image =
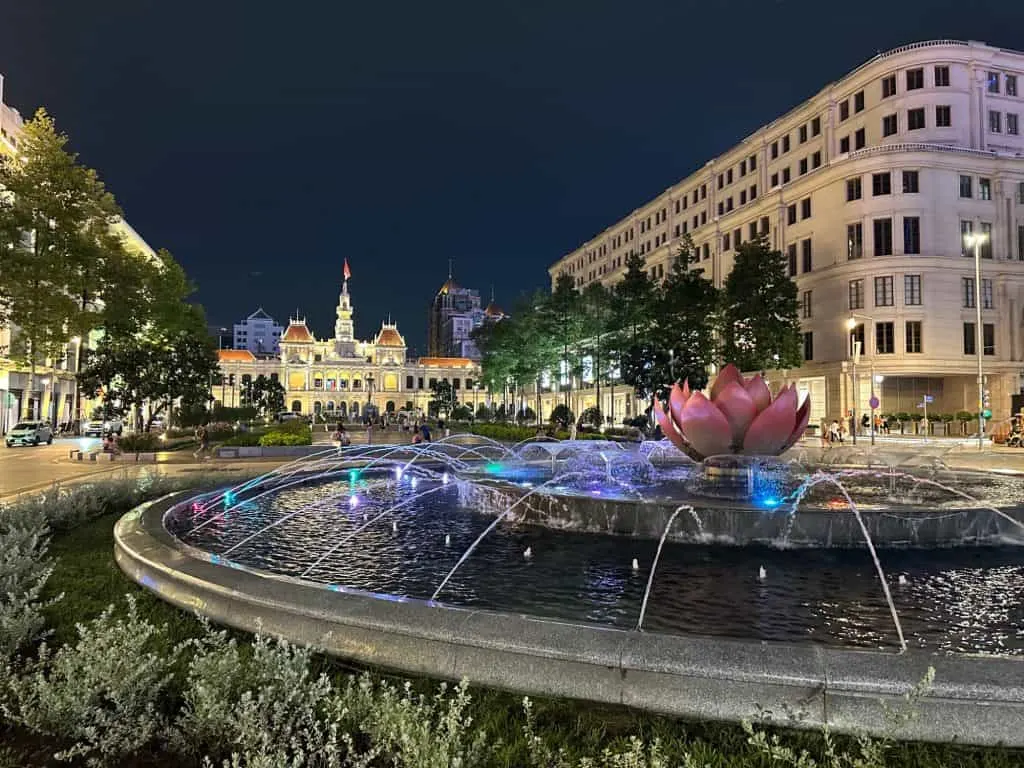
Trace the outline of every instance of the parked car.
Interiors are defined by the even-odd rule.
[[[279,412],[275,417],[275,421],[281,423],[287,421],[291,421],[300,419],[301,415],[297,413],[289,411]]]
[[[38,445],[42,442],[52,445],[53,439],[52,427],[48,423],[41,421],[24,421],[16,424],[7,435],[5,441],[8,448],[18,445]]]
[[[119,435],[123,434],[123,423],[120,418],[113,417],[109,419],[93,419],[86,422],[83,427],[82,434],[89,437],[102,437],[107,434],[115,434]]]

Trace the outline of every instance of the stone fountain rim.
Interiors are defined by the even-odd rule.
[[[646,633],[491,611],[460,608],[413,599],[396,599],[353,590],[337,591],[315,583],[241,567],[215,564],[172,536],[163,525],[165,513],[194,493],[180,492],[140,506],[120,519],[114,528],[116,562],[129,577],[170,603],[243,631],[261,631],[370,665],[448,679],[462,679],[531,695],[552,696],[623,705],[689,718],[737,721],[754,716],[757,706],[773,708],[782,701],[808,714],[802,725],[813,728],[828,722],[833,729],[929,741],[960,741],[966,744],[1024,746],[1024,731],[1015,726],[1024,715],[1024,659],[1010,657],[946,656],[913,651],[902,654],[775,642]],[[894,735],[878,700],[895,706],[931,665],[937,670],[934,692],[918,702],[919,716],[902,724]]]

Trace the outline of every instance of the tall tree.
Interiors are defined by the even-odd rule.
[[[606,380],[610,365],[610,351],[612,347],[612,340],[609,333],[612,329],[613,312],[611,291],[598,281],[588,285],[582,293],[583,325],[582,334],[584,341],[582,350],[585,358],[589,358],[592,365],[592,375],[595,388],[599,414],[601,399],[601,388]],[[598,417],[598,423],[604,419],[601,413]]]
[[[540,332],[535,342],[546,346],[546,357],[555,356],[558,381],[564,392],[564,403],[568,406],[575,374],[579,371],[581,359],[579,344],[583,339],[584,320],[582,302],[571,275],[562,272],[557,278],[554,290],[539,306],[535,312]]]
[[[428,412],[436,416],[449,416],[458,404],[455,391],[451,383],[446,380],[438,380],[430,384],[431,397],[428,403]]]
[[[709,366],[717,360],[716,327],[719,293],[710,280],[705,277],[704,270],[691,268],[698,260],[696,250],[687,236],[682,244],[659,293],[657,307],[658,340],[668,352],[669,366],[660,393],[667,397],[667,388],[677,381],[688,380],[692,388],[703,389],[707,383]]]
[[[741,244],[731,271],[726,279],[722,297],[723,335],[723,361],[735,363],[743,371],[798,367],[801,363],[801,338],[796,285],[787,273],[786,259],[782,252],[770,248],[764,236]]]
[[[661,385],[663,376],[658,373],[667,366],[668,357],[653,335],[655,328],[655,312],[657,308],[657,289],[647,272],[644,259],[636,253],[626,259],[626,271],[622,280],[615,285],[612,297],[613,319],[613,343],[612,350],[617,359],[623,382],[632,387],[638,399],[646,399],[655,388]]]
[[[253,381],[250,390],[251,405],[256,407],[261,416],[270,416],[284,410],[285,404],[285,391],[283,385],[276,379],[272,379],[260,373]]]
[[[53,120],[42,109],[22,127],[18,155],[0,160],[0,187],[6,191],[0,198],[0,302],[8,313],[2,320],[16,328],[16,343],[12,343],[11,356],[29,366],[34,380],[37,364],[61,357],[71,335],[82,335],[93,327],[102,280],[94,273],[109,251],[119,251],[121,245],[110,229],[120,212],[94,171],[82,166],[75,155],[67,152],[67,136],[57,133]],[[27,410],[29,397],[24,398],[23,407]]]

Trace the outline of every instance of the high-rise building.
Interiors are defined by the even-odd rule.
[[[740,245],[760,234],[785,255],[799,294],[804,361],[799,369],[770,374],[776,382],[789,381],[812,397],[812,422],[868,410],[874,393],[880,413],[915,413],[928,395],[930,412],[978,411],[977,352],[980,344],[987,392],[996,420],[1009,415],[1011,394],[1021,390],[1024,361],[1024,136],[1020,133],[1024,101],[1024,54],[975,42],[940,40],[912,44],[879,54],[782,116],[778,117],[556,262],[549,268],[552,286],[560,273],[570,274],[579,288],[597,280],[610,285],[622,277],[629,254],[641,254],[652,278],[659,280],[668,272],[683,237],[690,236],[699,253],[699,266],[721,287]],[[620,386],[615,404],[605,387],[600,405],[605,413],[635,410]],[[981,284],[976,286],[972,234],[985,235],[980,247]],[[580,393],[577,408],[596,404],[594,391]],[[551,393],[543,398],[545,414],[560,399]],[[981,333],[976,326],[980,288]]]
[[[454,279],[450,267],[448,278],[432,301],[428,316],[428,356],[452,356],[479,359],[480,355],[470,336],[473,330],[483,323],[485,316],[478,290],[461,287]]]
[[[279,340],[284,331],[283,327],[279,325],[260,307],[243,321],[233,325],[233,348],[237,350],[247,350],[258,356],[263,355],[276,355],[280,353]]]

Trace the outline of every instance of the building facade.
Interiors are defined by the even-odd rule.
[[[432,301],[428,316],[428,355],[436,357],[452,356],[465,357],[475,360],[480,360],[480,353],[471,337],[472,331],[483,323],[486,316],[482,307],[479,291],[462,287],[454,280],[450,271],[447,281],[441,287]]]
[[[88,418],[100,401],[80,398],[76,401],[77,382],[75,376],[79,368],[82,349],[94,348],[100,337],[94,332],[86,338],[74,337],[69,339],[60,358],[38,361],[34,378],[29,367],[11,359],[12,345],[17,343],[18,327],[0,325],[0,434],[4,434],[18,421],[25,417],[47,420],[54,425],[69,422],[79,417]],[[4,102],[3,78],[0,74],[0,156],[15,156],[24,120],[18,111]],[[143,258],[156,259],[156,253],[126,221],[120,220],[114,225],[128,249]]]
[[[230,407],[243,406],[248,385],[259,375],[278,380],[285,389],[285,407],[292,412],[313,416],[318,421],[358,421],[369,413],[394,413],[401,410],[427,411],[433,383],[445,380],[451,384],[460,403],[475,406],[485,398],[478,386],[479,366],[476,361],[461,357],[431,356],[407,360],[407,345],[396,324],[384,322],[373,339],[361,342],[354,337],[353,309],[347,278],[342,283],[333,338],[318,340],[303,318],[292,318],[280,339],[280,354],[277,358],[259,359],[250,350],[220,350],[219,355],[222,380],[213,386],[211,394],[217,403]]]
[[[698,265],[721,287],[739,245],[760,234],[787,256],[790,275],[797,283],[804,343],[804,364],[797,370],[771,372],[773,380],[790,382],[812,397],[812,423],[868,408],[873,393],[881,412],[915,412],[927,394],[933,412],[978,411],[974,251],[965,235],[982,233],[986,239],[980,247],[983,368],[995,421],[1009,417],[1012,396],[1024,386],[1024,135],[1024,54],[973,42],[939,40],[909,45],[878,55],[778,119],[771,122],[558,261],[549,270],[553,286],[560,273],[570,274],[579,288],[597,280],[609,285],[622,278],[629,253],[642,254],[652,278],[661,279],[668,271],[684,235],[692,238],[700,256]],[[596,391],[586,388],[575,395],[577,408],[598,404]],[[544,413],[561,400],[557,393],[544,394]],[[618,403],[617,414],[643,407],[626,399]],[[605,414],[612,412],[607,390],[599,402]]]
[[[284,328],[276,323],[273,318],[260,307],[243,321],[233,325],[233,349],[238,350],[247,350],[257,356],[266,355],[277,355],[281,352],[279,344]]]

